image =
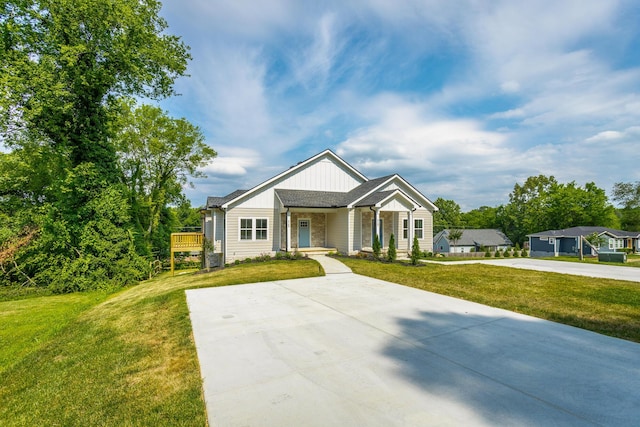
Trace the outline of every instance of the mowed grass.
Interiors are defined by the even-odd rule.
[[[315,276],[322,274],[318,264],[310,260],[274,261],[258,264],[247,264],[204,275],[185,274],[172,277],[166,274],[110,296],[95,294],[79,294],[33,298],[4,302],[12,311],[2,312],[3,338],[14,348],[5,354],[4,370],[0,373],[0,426],[202,426],[207,424],[199,369],[184,290],[190,288],[222,286],[244,283]],[[41,324],[50,326],[46,333],[34,332]],[[23,330],[22,323],[33,325]],[[41,315],[42,319],[28,319]]]
[[[399,264],[390,264],[353,259],[341,258],[355,273],[373,277],[429,291],[480,303],[566,324],[631,341],[640,342],[640,283],[583,277],[478,264],[460,265],[438,265],[430,264],[417,267]]]

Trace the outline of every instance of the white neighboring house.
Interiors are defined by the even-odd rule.
[[[482,249],[491,251],[504,250],[513,245],[509,238],[498,229],[464,229],[461,237],[458,241],[454,242],[449,239],[449,229],[445,229],[438,233],[434,238],[434,251],[438,253],[461,253],[478,252]]]
[[[249,190],[238,190],[224,197],[209,197],[204,211],[203,228],[206,237],[224,264],[264,254],[274,255],[277,251],[336,250],[347,255],[372,248],[373,237],[377,232],[383,248],[387,248],[390,235],[394,234],[398,251],[410,252],[413,236],[417,236],[421,250],[431,251],[433,246],[432,229],[432,217],[437,208],[432,202],[398,174],[369,179],[330,150],[325,150]]]

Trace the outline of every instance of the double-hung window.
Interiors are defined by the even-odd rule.
[[[253,219],[249,218],[241,218],[240,221],[240,240],[253,240]]]
[[[239,238],[241,241],[268,240],[268,218],[240,218],[239,231]]]
[[[414,237],[418,237],[416,238],[421,239],[423,238],[423,219],[414,219]],[[403,238],[406,239],[408,238],[408,219],[403,219]]]
[[[415,219],[414,222],[414,234],[418,239],[422,239],[423,237],[423,219]]]

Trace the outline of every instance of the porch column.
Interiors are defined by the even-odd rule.
[[[286,215],[286,251],[289,252],[291,251],[291,214],[289,210],[287,210]]]
[[[378,208],[374,208],[374,223],[373,238],[374,240],[376,235],[377,235],[379,240],[380,241],[381,234],[380,231],[380,214]],[[372,247],[373,245],[373,239],[372,241]],[[380,243],[382,247],[382,242],[381,242]]]

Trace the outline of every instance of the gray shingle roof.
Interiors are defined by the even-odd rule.
[[[285,207],[324,208],[328,208],[345,207],[358,200],[356,206],[360,207],[367,206],[372,206],[385,198],[396,190],[369,193],[394,175],[390,175],[368,181],[348,192],[332,192],[282,189],[275,189],[275,191]]]
[[[366,195],[380,185],[395,175],[388,175],[383,177],[372,179],[363,183],[357,187],[347,193],[347,197],[348,203],[352,203],[356,201]],[[361,205],[360,201],[357,205]]]
[[[339,192],[312,191],[302,190],[298,190],[276,189],[275,192],[285,207],[308,208],[333,208],[346,206],[345,199],[347,193]]]
[[[632,232],[614,229],[598,226],[578,226],[565,229],[555,230],[548,230],[527,235],[531,237],[573,237],[586,236],[590,234],[596,233],[600,234],[606,232],[616,237],[625,238],[635,238],[640,237],[640,232]]]
[[[397,190],[392,190],[388,191],[384,191],[376,192],[372,193],[356,203],[356,206],[359,207],[373,206],[384,199],[389,195],[395,192]]]
[[[207,202],[206,206],[208,209],[221,207],[225,203],[234,199],[248,191],[249,190],[237,190],[223,197],[215,197],[211,196],[207,198]]]
[[[457,246],[493,246],[512,245],[512,243],[508,237],[501,231],[496,229],[464,229],[461,238],[456,243]],[[442,231],[435,236],[434,241],[437,241],[440,236],[443,235],[448,236],[449,229]]]

